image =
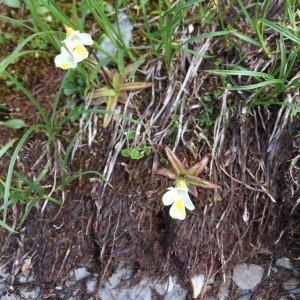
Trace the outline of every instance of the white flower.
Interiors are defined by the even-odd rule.
[[[71,68],[75,68],[78,62],[80,62],[88,57],[88,52],[84,45],[92,45],[93,41],[90,34],[85,33],[81,33],[69,27],[66,27],[67,34],[67,38],[63,41],[64,45],[61,49],[61,54],[57,55],[55,59],[55,66],[65,69]]]
[[[66,48],[62,47],[61,50],[61,54],[60,54],[56,56],[54,61],[56,66],[61,68],[64,69],[75,68],[77,65],[77,63],[74,58],[68,51]]]
[[[175,219],[184,220],[186,216],[186,213],[185,208],[189,209],[190,210],[194,210],[195,208],[189,196],[187,187],[184,180],[180,180],[177,184],[175,188],[172,187],[168,188],[168,192],[165,193],[162,200],[163,200],[164,205],[170,205],[172,204],[170,211],[170,216]]]

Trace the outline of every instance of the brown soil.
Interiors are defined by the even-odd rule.
[[[198,103],[197,95],[205,93],[210,96],[221,84],[218,77],[199,71],[187,84],[184,96],[188,104],[182,106],[186,130],[179,140],[176,152],[190,166],[206,154],[212,162],[204,175],[205,179],[221,184],[221,191],[201,190],[199,199],[194,199],[196,210],[188,213],[185,221],[177,221],[169,218],[169,207],[164,207],[161,200],[166,188],[173,185],[170,180],[155,175],[154,170],[160,166],[159,159],[165,157],[164,146],[174,147],[175,130],[163,135],[163,131],[172,121],[173,100],[167,105],[158,121],[150,122],[151,115],[160,110],[167,96],[175,100],[180,88],[173,83],[183,82],[191,63],[190,56],[181,64],[178,56],[171,74],[159,69],[157,62],[143,66],[145,72],[150,72],[153,66],[154,90],[157,101],[150,107],[151,91],[146,90],[135,96],[141,102],[133,114],[150,127],[142,134],[144,140],[151,146],[152,152],[148,157],[135,161],[118,154],[117,147],[125,138],[120,133],[119,120],[113,121],[108,129],[101,128],[101,118],[97,121],[98,129],[97,135],[91,147],[87,146],[87,133],[83,134],[82,143],[68,163],[68,177],[78,171],[94,170],[103,173],[111,164],[114,168],[108,179],[114,188],[108,187],[104,181],[91,182],[92,175],[83,176],[67,185],[63,192],[56,192],[52,197],[61,199],[62,205],[57,205],[50,202],[42,210],[44,199],[35,205],[17,234],[10,234],[0,227],[0,265],[7,265],[11,274],[8,283],[17,291],[19,287],[15,278],[27,256],[32,258],[32,273],[37,278],[33,286],[40,286],[45,299],[57,299],[59,292],[54,288],[66,282],[70,270],[82,266],[99,275],[99,289],[120,261],[125,261],[133,266],[135,271],[132,284],[147,276],[166,278],[176,274],[184,287],[190,288],[190,276],[204,272],[207,278],[216,275],[221,284],[223,276],[238,262],[250,262],[271,266],[275,259],[284,255],[289,258],[299,267],[300,245],[299,215],[300,209],[295,203],[299,198],[300,166],[297,160],[293,166],[291,161],[300,154],[299,117],[292,121],[277,117],[281,114],[285,114],[287,109],[276,105],[248,107],[239,93],[233,92],[216,99],[211,117],[214,123],[220,122],[218,117],[222,112],[220,127],[208,127],[205,133],[199,131],[198,121],[203,113],[202,109],[187,109]],[[28,56],[16,67],[23,72],[24,84],[50,117],[54,100],[64,72],[55,68],[51,61]],[[45,143],[47,139],[44,133],[37,132],[32,133],[21,150],[14,169],[33,181],[50,158],[52,171],[42,180],[42,185],[50,185],[49,193],[56,178],[60,184],[57,172],[55,149]],[[8,87],[0,103],[9,105],[10,113],[1,112],[0,119],[20,118],[26,121],[27,128],[13,131],[1,126],[0,145],[4,145],[13,137],[21,138],[29,126],[42,122],[33,104],[20,92]],[[80,127],[77,122],[65,126],[55,140],[64,152]],[[283,278],[278,278],[278,285],[270,288],[266,271],[266,279],[259,289],[267,291],[270,300],[285,294],[280,287]],[[227,52],[219,48],[220,43],[214,43],[208,52],[230,62],[236,54],[234,47]],[[25,209],[25,203],[17,206],[9,211],[8,224],[18,223]],[[4,181],[10,160],[8,154],[0,159],[0,172]],[[65,114],[65,98],[60,97],[60,114]],[[213,68],[213,63],[204,61],[200,70]],[[250,217],[246,224],[242,218],[246,206]],[[206,295],[216,295],[217,290],[210,290]],[[31,66],[38,68],[39,72],[31,72]],[[82,294],[82,299],[89,299],[91,295]],[[295,104],[299,101],[296,95],[292,95]],[[73,291],[63,290],[66,297]],[[1,86],[7,86],[2,79]]]

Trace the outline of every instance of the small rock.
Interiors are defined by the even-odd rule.
[[[86,288],[88,293],[93,293],[95,291],[97,280],[97,278],[93,277],[95,278],[93,278],[86,283]]]
[[[4,289],[7,285],[5,282],[5,279],[9,277],[10,274],[8,273],[6,273],[6,269],[0,267],[0,290],[1,292],[3,288]]]
[[[21,274],[17,276],[17,279],[19,283],[26,283],[33,282],[37,279],[35,277],[31,275],[32,276],[27,277],[22,274]]]
[[[195,276],[191,278],[191,282],[193,290],[193,297],[194,299],[198,297],[200,294],[202,289],[205,282],[205,276],[202,274]]]
[[[133,25],[129,20],[127,16],[124,12],[120,11],[118,14],[119,20],[120,29],[121,33],[124,43],[128,46],[132,36]],[[110,38],[106,37],[105,37],[100,46],[107,52],[114,56],[116,56],[117,52],[117,49],[113,42],[112,42]],[[99,60],[107,59],[107,55],[101,51],[97,51],[96,55]],[[118,31],[118,27],[116,22],[113,26],[117,32]],[[114,33],[111,34],[114,36]]]
[[[290,293],[295,294],[296,294],[300,293],[300,280],[297,278],[293,276],[292,276],[283,284],[283,288]]]
[[[76,281],[80,281],[80,280],[85,278],[89,276],[90,274],[85,267],[80,267],[82,268],[78,268],[74,270],[73,271],[74,280]]]
[[[70,287],[74,285],[79,281],[89,276],[90,274],[85,267],[81,267],[73,270],[69,272],[69,280],[67,280],[65,284],[67,286],[65,287]]]
[[[293,267],[289,259],[284,257],[277,259],[275,263],[276,266],[280,267],[290,270],[294,269],[293,268]]]
[[[264,270],[261,266],[256,265],[252,264],[239,264],[234,268],[233,273],[233,279],[236,285],[242,289],[249,290],[247,289],[252,289],[254,288],[261,282]]]
[[[173,288],[172,291],[166,294],[164,298],[164,300],[185,300],[187,295],[187,290],[184,290],[177,282],[177,278],[175,277],[174,276],[172,280],[173,284]]]
[[[22,299],[38,299],[40,294],[40,289],[39,287],[34,290],[30,291],[28,291],[28,288],[24,288],[20,289],[21,300]],[[11,299],[13,299],[12,297]]]
[[[169,293],[173,290],[174,286],[173,279],[172,281],[172,276],[169,276],[169,279],[167,284],[166,285],[166,291]]]
[[[250,300],[252,296],[252,294],[250,293],[248,293],[244,295],[238,297],[237,300]]]
[[[219,294],[219,300],[224,300],[228,298],[229,292],[229,287],[230,283],[228,280],[221,288]]]
[[[153,287],[159,295],[164,296],[164,300],[182,300],[186,298],[187,291],[181,288],[181,287],[177,282],[177,278],[175,275],[174,277],[170,276],[167,282],[165,282],[161,283],[158,279],[152,283]]]
[[[31,258],[28,258],[24,260],[24,262],[21,267],[21,270],[24,276],[27,277],[30,275],[31,269],[32,267],[32,263]]]

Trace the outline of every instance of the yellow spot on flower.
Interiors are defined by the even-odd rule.
[[[170,213],[171,217],[175,217],[179,219],[184,219],[186,214],[185,211],[185,205],[183,199],[177,199],[179,200],[175,200],[173,206],[171,208]]]
[[[64,63],[60,64],[57,64],[57,66],[63,69],[67,69],[71,66],[70,65],[69,63]]]
[[[74,57],[83,57],[84,59],[87,58],[89,53],[88,52],[85,47],[81,45],[77,45],[74,49]]]

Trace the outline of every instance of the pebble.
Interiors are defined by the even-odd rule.
[[[205,276],[202,274],[198,275],[191,278],[191,283],[193,290],[193,298],[197,298],[200,294],[203,286],[204,286],[205,280]]]
[[[291,294],[300,294],[300,279],[294,276],[291,276],[287,281],[283,283],[283,289],[287,291]]]
[[[253,264],[247,264],[243,263],[236,266],[233,271],[233,280],[238,287],[244,290],[249,290],[254,288],[261,282],[264,270],[261,266]]]
[[[185,300],[189,291],[180,286],[177,276],[170,276],[164,280],[158,279],[153,281],[148,277],[144,278],[140,283],[134,286],[130,286],[130,280],[134,273],[133,267],[122,261],[117,267],[100,291],[99,300],[107,299],[122,300],[152,300],[154,296],[153,292],[160,295],[162,300]],[[248,300],[252,299],[254,290],[261,281],[263,276],[264,268],[258,265],[242,263],[236,266],[233,270],[233,276],[230,272],[226,277],[227,279],[221,288],[218,295],[208,296],[203,299],[208,300],[227,300],[232,299],[231,290],[233,286],[235,290],[236,300]],[[91,298],[97,284],[97,275],[90,273],[84,266],[73,270],[70,272],[66,282],[56,287],[57,294],[57,299],[62,298],[69,300],[78,299],[79,292],[84,292],[81,287],[85,288],[86,296]],[[0,300],[40,299],[43,295],[39,287],[30,289],[24,286],[24,276],[19,274],[15,280],[18,286],[22,282],[22,286],[18,291],[18,295],[12,294],[6,295],[10,290],[11,292],[16,288],[5,285],[3,278],[9,277],[7,271],[0,268],[0,291]],[[300,278],[296,275],[292,265],[287,258],[277,259],[274,265],[278,268],[277,273],[284,269],[290,271],[290,278],[282,283],[282,288],[289,294],[288,298],[282,297],[277,300],[300,299]],[[192,277],[190,289],[193,291],[193,298],[199,297],[206,280],[205,274],[200,274]],[[207,290],[218,287],[219,283],[215,281],[215,277],[207,279]],[[73,289],[73,294],[71,298],[65,298],[64,291],[67,287]],[[31,282],[29,286],[31,287],[33,283],[31,276],[34,277],[34,273],[26,279]],[[262,296],[256,299],[263,299]]]
[[[229,288],[230,282],[229,280],[221,287],[218,297],[219,295],[219,300],[226,300],[229,294]]]
[[[241,296],[238,297],[237,300],[250,300],[252,298],[252,294],[250,293],[246,293],[248,294],[245,294]]]
[[[277,259],[275,263],[275,264],[277,267],[281,267],[286,269],[288,270],[292,270],[293,268],[291,261],[287,258],[283,257],[278,259]]]
[[[128,300],[152,300],[152,288],[159,294],[164,297],[164,300],[185,300],[187,293],[187,291],[181,288],[181,287],[177,282],[177,278],[170,276],[166,282],[160,283],[157,281],[151,282],[151,279],[147,277],[143,280],[137,285],[132,287],[119,290],[118,285],[122,282],[124,285],[124,281],[129,280],[131,276],[128,279],[128,274],[133,275],[133,270],[129,267],[124,262],[119,264],[112,276],[108,279],[104,286],[101,290],[99,295],[101,299]]]

